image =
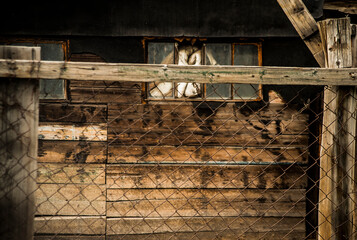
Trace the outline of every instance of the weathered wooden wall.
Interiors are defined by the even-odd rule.
[[[239,104],[229,103],[217,105],[167,102],[142,104],[141,83],[132,83],[95,81],[87,82],[71,80],[68,87],[70,100],[65,102],[42,102],[40,106],[39,159],[36,226],[36,239],[43,239],[56,234],[58,239],[76,239],[79,233],[89,239],[121,239],[137,239],[143,237],[166,239],[172,236],[179,239],[195,237],[199,239],[240,236],[247,239],[266,238],[303,238],[305,234],[306,196],[307,178],[305,172],[308,159],[308,115],[300,112],[298,106],[273,103],[264,107],[240,108]],[[85,60],[79,54],[74,61]]]

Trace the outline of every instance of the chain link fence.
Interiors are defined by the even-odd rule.
[[[39,105],[38,148],[37,168],[26,171],[38,183],[33,192],[26,192],[21,180],[17,180],[12,186],[1,184],[0,203],[12,201],[12,188],[17,188],[25,194],[21,201],[35,200],[34,239],[315,239],[319,237],[318,228],[332,219],[337,219],[339,228],[336,234],[348,239],[355,235],[355,231],[344,231],[349,224],[355,230],[354,216],[355,212],[354,168],[355,156],[348,155],[350,147],[355,145],[354,135],[344,127],[356,120],[356,109],[343,107],[341,111],[349,111],[349,119],[335,117],[335,122],[323,122],[324,109],[333,112],[332,104],[344,106],[345,99],[355,99],[355,94],[346,88],[328,88],[308,86],[254,86],[256,97],[249,100],[242,90],[236,92],[236,88],[250,86],[220,85],[199,86],[204,93],[194,97],[150,98],[150,86],[139,82],[79,81],[67,81],[67,100],[42,100]],[[12,160],[1,166],[1,179],[11,178],[12,173],[27,166],[24,160],[29,156],[6,156],[7,142],[1,142],[1,154]],[[332,126],[337,132],[331,135],[345,134],[343,147],[334,147],[321,138]],[[28,124],[23,118],[28,113],[25,105],[21,115],[8,125],[12,129],[1,129],[1,140],[20,123]],[[1,206],[4,215],[8,211],[21,211],[21,202],[14,201],[15,205]],[[321,221],[326,199],[332,203],[332,216],[327,216]],[[322,161],[328,154],[333,154],[330,169],[323,166]],[[329,102],[324,101],[324,91],[335,95],[336,99]],[[1,109],[18,106],[15,102],[9,105],[2,101]],[[330,188],[321,188],[320,178],[329,184]],[[343,192],[341,199],[335,199],[333,192]],[[346,158],[353,159],[347,164],[338,160]],[[173,85],[173,97],[179,89],[177,85]],[[328,151],[329,147],[340,149],[334,152]],[[231,95],[227,95],[221,88],[226,88]],[[15,132],[20,136],[24,132]]]

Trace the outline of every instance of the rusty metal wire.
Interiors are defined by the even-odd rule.
[[[206,100],[207,92],[196,97],[183,97],[175,99],[150,99],[147,88],[141,83],[111,82],[91,82],[69,81],[66,101],[41,101],[40,108],[38,162],[35,197],[35,239],[318,239],[320,224],[318,218],[322,199],[320,184],[321,167],[320,159],[330,153],[321,142],[321,136],[332,129],[323,124],[324,109],[331,109],[332,102],[323,102],[329,88],[286,86],[264,86],[258,90],[260,99],[247,99],[242,96],[233,101],[222,94],[215,85],[211,89],[216,99]],[[339,178],[330,178],[333,185],[332,191],[346,191],[342,198],[333,200],[336,205],[332,214],[333,218],[342,211],[347,211],[339,221],[338,235],[349,224],[353,226],[346,239],[354,236],[355,223],[347,216],[354,215],[354,191],[346,190],[346,184],[354,186],[354,177],[344,174],[341,167],[345,164],[335,161]],[[346,119],[337,118],[336,136],[340,134],[351,135],[343,126],[356,118],[355,109]],[[332,159],[344,159],[354,141],[343,143]],[[355,99],[348,90],[342,88],[335,94],[341,107],[345,99]],[[7,173],[2,170],[1,179],[5,178]],[[353,164],[344,171],[352,172]],[[238,95],[231,88],[230,94]],[[334,195],[325,192],[327,198]],[[343,107],[345,112],[352,109]],[[200,86],[203,91],[208,86]]]

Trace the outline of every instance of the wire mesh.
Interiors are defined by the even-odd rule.
[[[355,145],[354,135],[346,126],[356,121],[356,109],[347,104],[356,98],[349,88],[333,88],[285,86],[264,86],[256,90],[262,98],[254,101],[243,97],[233,101],[211,88],[217,98],[206,100],[203,95],[172,100],[148,98],[142,83],[94,81],[88,82],[68,80],[67,100],[40,102],[40,114],[37,175],[36,179],[34,231],[35,239],[317,239],[323,222],[338,221],[336,235],[349,239],[355,235],[354,208],[354,156],[349,155],[350,148]],[[320,221],[325,199],[335,204],[330,216],[325,216],[325,221]],[[336,122],[323,122],[322,118],[326,111],[334,112]],[[320,139],[330,130],[337,144],[329,144]],[[322,192],[320,179],[329,179],[331,184],[330,192]],[[333,159],[328,174],[322,163],[326,156]],[[1,202],[6,196],[7,187],[2,186]],[[337,97],[327,100],[326,95],[328,91]],[[1,170],[1,179],[6,178],[8,172]],[[333,193],[343,191],[342,198]],[[333,105],[342,107],[338,111],[333,109]],[[336,140],[338,136],[345,136],[340,142]]]

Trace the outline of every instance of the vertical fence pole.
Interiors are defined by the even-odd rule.
[[[38,81],[35,79],[6,79],[0,79],[0,188],[0,239],[33,239],[34,217],[35,208],[34,201],[34,191],[36,190],[37,146],[38,110],[39,92]],[[40,47],[28,47],[0,46],[0,58],[9,59],[9,68],[17,68],[10,59],[40,60]]]
[[[356,111],[356,87],[346,87],[328,86],[324,93],[324,110],[320,162],[320,171],[318,227],[318,235],[319,239],[350,239],[353,232],[353,210],[352,203],[354,200],[353,193],[354,180],[356,121],[355,113]],[[327,68],[341,68],[352,67],[351,32],[350,18],[342,18],[340,19],[329,19],[319,22],[319,26],[321,38],[325,55],[325,63]]]

